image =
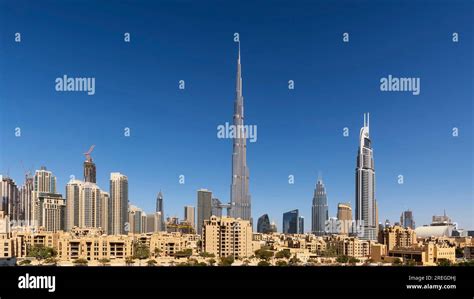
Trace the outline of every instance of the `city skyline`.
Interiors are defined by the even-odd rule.
[[[196,189],[207,188],[223,202],[228,202],[230,141],[215,138],[216,126],[230,120],[235,69],[235,43],[231,40],[235,31],[240,32],[246,64],[246,96],[252,100],[246,103],[246,114],[259,128],[259,140],[249,144],[248,164],[252,168],[251,189],[254,221],[266,212],[280,229],[282,212],[297,209],[307,219],[311,219],[311,199],[317,171],[323,172],[328,193],[329,216],[335,216],[338,202],[350,202],[354,208],[354,159],[361,114],[371,111],[373,128],[371,134],[376,143],[377,175],[377,198],[379,206],[379,221],[397,221],[404,210],[411,209],[418,225],[429,224],[432,215],[441,214],[444,209],[462,228],[470,229],[474,226],[472,217],[472,116],[468,91],[471,62],[462,63],[461,58],[472,50],[465,15],[450,20],[454,29],[461,31],[462,42],[455,47],[441,42],[451,34],[436,27],[422,38],[426,43],[443,43],[427,58],[403,56],[404,60],[377,61],[398,52],[389,42],[380,49],[385,55],[375,53],[364,46],[363,32],[378,33],[349,22],[352,40],[349,44],[361,57],[353,61],[344,54],[341,36],[344,22],[327,31],[302,28],[312,22],[306,20],[292,28],[312,35],[317,42],[324,41],[324,45],[312,44],[304,50],[304,34],[293,35],[293,30],[277,32],[271,29],[269,38],[258,41],[259,31],[288,24],[289,19],[260,26],[256,33],[234,21],[226,23],[202,44],[189,35],[185,35],[192,47],[184,51],[162,44],[158,52],[173,58],[171,63],[151,61],[149,66],[135,56],[143,52],[147,58],[156,57],[144,48],[150,46],[154,30],[167,37],[172,45],[181,42],[169,33],[141,26],[136,20],[142,10],[135,8],[130,11],[132,18],[123,22],[133,29],[131,47],[127,48],[110,37],[116,35],[119,41],[127,28],[117,27],[91,34],[78,27],[79,38],[92,38],[100,56],[111,49],[120,50],[133,63],[112,58],[113,63],[124,63],[122,71],[143,72],[143,81],[129,81],[131,76],[104,71],[115,67],[105,61],[92,65],[79,53],[76,61],[69,61],[66,54],[77,42],[59,28],[57,37],[46,34],[44,42],[30,37],[40,34],[57,20],[40,19],[35,29],[26,21],[13,21],[11,16],[5,16],[9,24],[3,29],[8,37],[17,29],[10,24],[17,24],[27,33],[21,46],[5,43],[6,57],[23,47],[34,54],[22,52],[28,62],[22,63],[16,59],[2,61],[11,77],[2,79],[1,98],[11,99],[2,111],[1,134],[2,145],[0,172],[11,176],[20,187],[23,183],[24,171],[45,165],[58,177],[57,192],[65,195],[65,186],[72,174],[79,178],[82,174],[81,155],[92,144],[98,145],[93,154],[97,169],[97,183],[105,191],[110,173],[119,171],[130,179],[130,203],[150,213],[154,210],[156,194],[161,188],[166,196],[166,216],[181,215],[182,206],[196,204]],[[65,73],[97,73],[97,93],[92,97],[54,92],[54,79]],[[382,94],[377,88],[379,78],[396,72],[404,74],[418,73],[422,79],[422,93],[416,97],[404,94]],[[70,41],[70,45],[61,45],[58,53],[43,49],[55,43],[56,37]],[[281,45],[277,53],[264,57],[254,49]],[[392,37],[407,46],[406,33],[411,39],[408,26]],[[332,48],[335,55],[324,56],[328,63],[309,53],[316,48],[322,55]],[[216,16],[211,13],[210,20],[198,27],[202,32],[215,25]],[[43,124],[34,120],[38,110],[44,119],[57,120],[57,124]],[[369,65],[368,71],[347,71],[361,61]],[[146,76],[150,70],[169,76],[154,81]],[[434,65],[450,76],[441,79],[436,75],[430,75]],[[104,10],[86,12],[96,24]],[[31,63],[42,75],[43,79],[25,70]],[[56,53],[59,64],[41,65],[40,60],[55,61],[50,58]],[[301,45],[302,56],[296,58],[292,43]],[[135,87],[140,92],[116,89],[116,85]],[[452,127],[460,127],[460,136],[456,139],[451,135]],[[122,136],[124,126],[131,128],[130,140]],[[177,86],[180,79],[186,80],[186,90],[179,90]],[[413,53],[424,53],[423,46],[412,46]],[[433,19],[440,12],[427,10],[425,15]],[[287,89],[287,80],[295,80],[295,90]],[[17,82],[31,82],[31,88],[24,89]],[[17,126],[23,131],[20,138],[13,135]],[[288,175],[295,175],[295,184],[288,184]],[[141,106],[137,109],[129,99],[137,99]],[[185,184],[179,184],[179,175],[185,175]],[[292,8],[297,15],[306,16],[305,12]],[[342,136],[344,127],[349,129],[349,137]],[[337,83],[345,85],[348,91],[340,90]],[[404,183],[398,185],[399,175],[403,175]],[[182,33],[185,27],[181,24],[176,31]],[[194,70],[208,67],[203,74]],[[90,122],[82,123],[85,114]],[[365,75],[364,83],[356,79]],[[322,107],[325,113],[314,113]],[[419,114],[428,111],[420,121]],[[46,104],[50,109],[37,109]],[[309,65],[301,64],[309,57]],[[331,22],[323,17],[320,22]],[[103,96],[108,91],[114,96]],[[253,12],[248,18],[254,20]],[[194,57],[180,61],[184,57]]]

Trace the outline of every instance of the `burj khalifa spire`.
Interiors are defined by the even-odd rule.
[[[251,220],[251,198],[249,192],[249,172],[246,161],[246,136],[244,128],[244,114],[242,88],[241,66],[240,43],[239,44],[239,49],[237,63],[236,88],[236,96],[234,106],[233,124],[235,129],[238,133],[234,136],[233,141],[232,166],[231,201],[231,206],[230,211],[231,217],[238,218],[245,220]]]

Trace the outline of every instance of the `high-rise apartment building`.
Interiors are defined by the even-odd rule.
[[[129,216],[128,222],[129,224],[128,228],[128,233],[138,234],[145,233],[147,229],[147,225],[146,223],[147,219],[147,215],[139,208],[133,205],[130,205],[128,214]]]
[[[184,209],[184,221],[188,223],[195,229],[195,210],[194,206],[185,206]]]
[[[213,254],[218,257],[225,257],[232,256],[235,258],[242,258],[251,256],[253,254],[252,247],[252,226],[248,220],[236,219],[228,217],[224,217],[220,218],[215,216],[211,216],[210,219],[204,221],[202,229],[202,247],[203,251]]]
[[[120,234],[126,234],[125,225],[128,220],[128,180],[127,176],[117,172],[111,173],[110,180],[110,184],[109,211],[109,234],[117,235]]]
[[[8,177],[0,175],[0,211],[3,211],[5,215],[8,215],[10,220],[20,220],[21,216],[20,203],[20,194],[17,186],[14,180]]]
[[[33,187],[34,189],[33,177],[32,177],[27,174],[26,176],[25,174],[25,181],[20,190],[20,199],[22,214],[22,220],[24,220],[24,225],[26,226],[31,226],[32,212],[33,199],[32,197]]]
[[[213,203],[212,198],[212,192],[206,189],[201,189],[197,191],[197,232],[198,234],[202,234],[202,226],[205,220],[211,219]]]
[[[299,216],[298,219],[298,234],[304,234],[304,218],[303,216]]]

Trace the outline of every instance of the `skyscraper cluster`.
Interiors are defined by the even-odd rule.
[[[72,178],[66,185],[65,198],[57,192],[56,179],[52,172],[43,167],[35,172],[34,176],[26,175],[24,184],[19,188],[11,178],[0,176],[0,211],[9,216],[10,220],[23,221],[26,226],[42,227],[51,231],[70,230],[74,227],[100,228],[107,234],[120,234],[162,231],[166,230],[163,195],[161,191],[157,194],[155,211],[148,214],[136,206],[129,205],[128,186],[128,176],[115,171],[110,174],[109,192],[103,191],[97,184],[96,165],[91,156],[94,145],[83,155],[87,156],[83,165],[83,180]],[[330,218],[328,210],[328,198],[325,184],[320,176],[316,182],[312,202],[310,231],[314,234],[321,235],[334,232],[327,229],[328,222],[341,221],[351,222],[354,218],[362,232],[361,238],[368,240],[376,240],[378,227],[378,209],[375,191],[375,173],[372,142],[370,136],[369,113],[364,115],[364,122],[360,131],[355,173],[355,194],[354,217],[352,217],[352,207],[350,203],[339,203],[337,209],[337,218]],[[197,207],[188,206],[184,208],[184,221],[190,224],[198,234],[202,233],[203,223],[212,216],[222,217],[222,209],[227,209],[227,215],[237,219],[248,220],[252,224],[251,199],[249,188],[249,172],[246,159],[247,147],[245,134],[238,134],[233,137],[232,158],[232,171],[229,203],[223,203],[212,195],[211,190],[201,189],[197,191]],[[239,44],[236,78],[236,93],[234,103],[233,125],[239,130],[244,127],[244,104],[240,48]],[[299,213],[299,209],[294,209],[283,214],[282,233],[297,234],[304,233],[304,219]],[[267,233],[276,231],[275,224],[271,222],[267,213],[258,218],[257,232]],[[403,226],[413,228],[415,225],[411,211],[403,211],[400,221]],[[353,227],[344,226],[337,233],[352,233]]]

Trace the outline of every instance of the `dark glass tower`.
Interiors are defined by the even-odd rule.
[[[260,217],[259,218],[257,224],[257,232],[260,233],[268,233],[272,232],[272,229],[270,221],[268,214],[265,214]]]
[[[297,234],[298,232],[299,213],[298,209],[284,213],[283,215],[283,219],[282,232],[285,234]]]
[[[314,192],[313,200],[312,205],[312,229],[311,227],[312,233],[317,235],[321,235],[325,234],[325,225],[328,218],[328,207],[327,196],[326,192],[325,187],[321,178],[317,182]]]

